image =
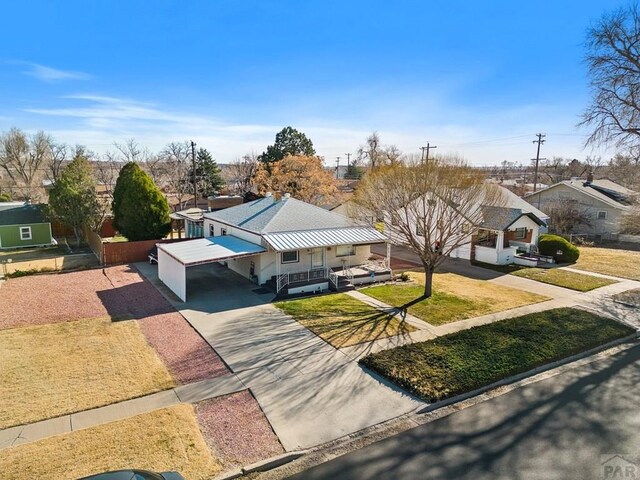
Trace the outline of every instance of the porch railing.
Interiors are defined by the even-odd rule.
[[[330,282],[336,290],[338,289],[339,279],[338,280],[338,275],[334,272],[330,270],[328,271],[328,275]]]
[[[277,277],[276,284],[278,294],[285,286],[292,283],[307,282],[314,280],[326,279],[329,278],[330,272],[329,268],[321,267],[298,272],[284,273]]]

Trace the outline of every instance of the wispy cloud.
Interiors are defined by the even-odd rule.
[[[21,72],[44,82],[55,82],[67,80],[86,80],[90,78],[89,74],[80,71],[62,70],[31,62],[18,62],[27,67],[28,69]]]

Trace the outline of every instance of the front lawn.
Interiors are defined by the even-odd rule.
[[[454,274],[448,273],[435,273],[433,281],[433,295],[427,299],[421,299],[424,289],[424,273],[409,273],[414,283],[407,284],[390,284],[365,288],[359,291],[397,308],[406,308],[409,313],[433,325],[439,325],[464,319],[501,311],[547,300],[547,297],[495,284],[485,281],[472,279]]]
[[[154,471],[178,470],[187,480],[197,480],[213,478],[221,469],[220,461],[213,457],[201,433],[195,415],[192,405],[182,404],[121,420],[44,439],[39,441],[2,450],[0,457],[0,470],[4,479],[11,480],[34,479],[72,479],[111,470],[136,468]]]
[[[0,383],[2,392],[0,406],[0,429],[105,405],[174,387],[176,383],[153,349],[149,346],[135,321],[114,322],[104,318],[9,329],[0,331]]]
[[[602,274],[636,280],[640,280],[640,252],[624,250],[600,248],[588,247],[580,247],[580,256],[575,265],[573,265],[574,268]]]
[[[382,338],[409,333],[416,328],[386,313],[380,311],[346,294],[341,293],[279,302],[274,305],[279,308],[326,341],[337,348],[345,347]]]
[[[398,385],[428,402],[438,401],[488,385],[499,380],[572,355],[633,333],[632,328],[589,312],[570,308],[563,308],[526,315],[473,328],[427,341],[394,348],[369,355],[360,360],[363,365],[379,373]]]
[[[523,268],[511,273],[512,275],[537,281],[582,292],[586,292],[598,288],[616,283],[617,281],[586,274],[582,274],[571,271],[553,268],[549,269],[537,268]]]

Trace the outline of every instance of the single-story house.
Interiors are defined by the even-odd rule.
[[[370,260],[370,244],[386,243],[386,237],[375,228],[359,225],[347,217],[295,199],[286,194],[279,200],[269,193],[263,198],[215,212],[204,212],[204,238],[166,244],[158,244],[158,265],[159,277],[181,300],[186,301],[187,285],[187,269],[192,266],[214,263],[221,263],[257,284],[271,289],[278,294],[290,294],[339,289],[357,284],[386,280],[391,277],[388,260],[381,262]]]
[[[36,205],[26,204],[22,202],[4,202],[0,204],[0,249],[5,249],[26,247],[45,246],[56,243],[52,238],[51,225],[44,215],[42,206]]]
[[[577,207],[582,209],[590,218],[590,225],[581,224],[574,227],[574,231],[569,233],[592,235],[597,239],[608,238],[620,232],[620,224],[622,216],[631,208],[632,200],[637,193],[618,184],[608,179],[594,180],[590,174],[586,179],[576,178],[560,182],[538,191],[525,196],[526,201],[540,209],[551,211],[556,206],[567,200],[575,201]],[[548,226],[553,230],[553,223]]]

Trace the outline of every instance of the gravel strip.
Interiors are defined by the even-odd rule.
[[[205,437],[215,456],[221,459],[224,463],[226,468],[243,466],[276,455],[283,454],[284,450],[257,402],[248,390],[203,401],[196,405],[197,417]]]
[[[88,270],[86,271],[57,274],[38,275],[12,279],[5,282],[0,290],[0,329],[55,323],[108,316],[110,313],[103,302],[103,297],[109,297],[113,287],[101,270]]]
[[[220,358],[204,339],[198,334],[178,312],[145,317],[139,321],[140,328],[147,341],[156,351],[179,383],[185,384],[224,375],[230,372]]]

